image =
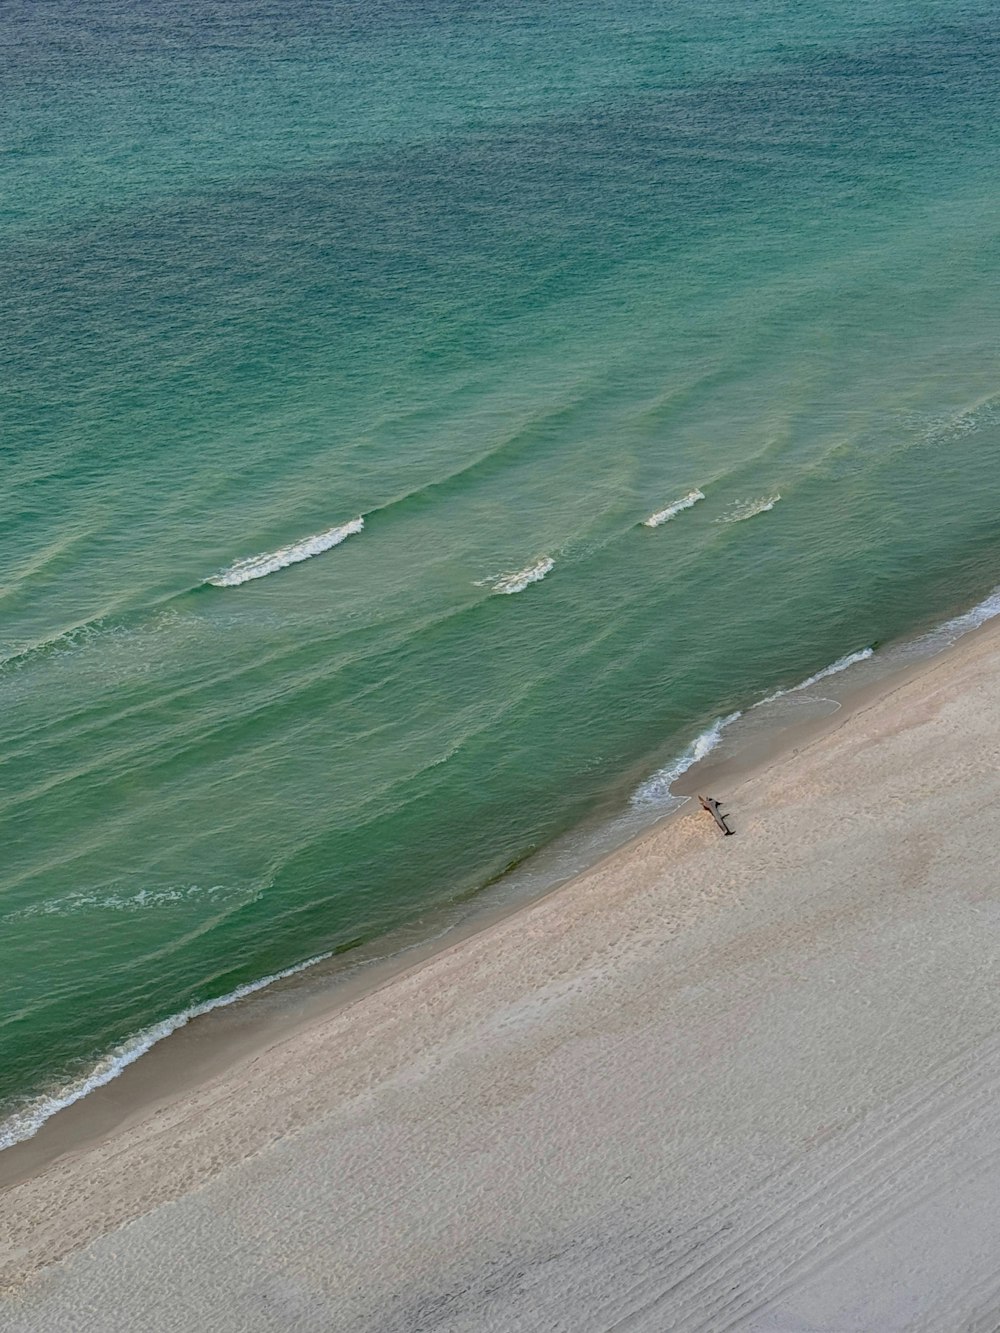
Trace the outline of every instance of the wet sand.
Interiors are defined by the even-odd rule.
[[[1000,1077],[1000,879],[995,870],[1000,785],[1000,637],[989,628],[833,718],[748,776],[718,768],[711,789],[731,810],[737,837],[723,839],[710,817],[690,807],[568,885],[340,1007],[244,1055],[20,1182],[2,1196],[4,1329],[432,1330],[643,1329],[994,1329],[1000,1322],[999,1112],[992,1087]]]

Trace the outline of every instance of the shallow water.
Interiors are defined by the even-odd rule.
[[[1000,25],[985,4],[777,5],[453,5],[167,4],[142,8],[57,3],[13,8],[0,54],[8,117],[1,152],[3,575],[0,638],[0,805],[5,831],[0,1098],[54,1089],[151,1025],[319,954],[352,946],[463,896],[598,811],[667,799],[664,775],[712,723],[857,651],[933,624],[997,583],[1000,434],[994,80]]]

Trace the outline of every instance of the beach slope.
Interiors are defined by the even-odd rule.
[[[851,711],[844,709],[826,732],[749,777],[724,779],[712,791],[732,813],[732,839],[697,809],[660,827],[579,879],[115,1134],[14,1187],[2,1197],[3,1327],[10,1333],[73,1330],[330,1330],[377,1333],[483,1330],[987,1330],[1000,1326],[1000,985],[1000,877],[996,872],[1000,798],[1000,638],[986,629]]]

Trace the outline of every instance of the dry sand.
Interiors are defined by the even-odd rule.
[[[761,773],[720,782],[738,833],[727,839],[697,810],[665,824],[580,879],[81,1152],[18,1185],[0,1198],[4,1239],[0,1326],[8,1333],[277,1330],[455,1333],[459,1330],[864,1330],[994,1330],[1000,1327],[1000,879],[995,868],[1000,826],[1000,639],[981,631]]]

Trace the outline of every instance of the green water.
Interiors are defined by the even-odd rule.
[[[0,49],[4,109],[0,156],[0,449],[3,499],[0,652],[0,811],[3,821],[0,1101],[53,1092],[150,1024],[313,956],[371,938],[468,893],[596,810],[624,806],[640,780],[713,721],[859,647],[906,634],[982,597],[1000,578],[1000,412],[996,88],[1000,22],[986,3],[624,4],[153,4],[50,3],[11,6]],[[251,556],[279,552],[364,515],[364,531],[313,557],[231,587],[207,582]],[[641,521],[698,487],[706,497],[653,530]],[[545,577],[504,596],[502,578],[551,562]]]

